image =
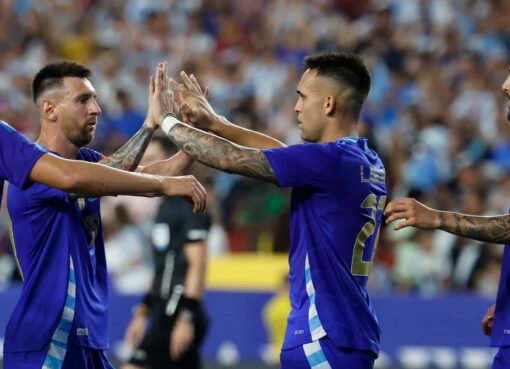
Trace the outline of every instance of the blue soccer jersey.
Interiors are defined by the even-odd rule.
[[[34,165],[45,152],[32,143],[5,122],[0,120],[0,205],[1,205],[3,190],[3,180],[6,180],[15,185],[21,188],[29,183],[28,178],[31,171]]]
[[[38,183],[34,183],[25,189],[10,186],[8,190],[8,208],[12,223],[14,245],[24,281],[22,293],[7,327],[4,349],[7,352],[19,352],[40,350],[49,345],[47,362],[63,359],[68,345],[78,346],[96,349],[106,349],[108,324],[107,307],[107,274],[101,223],[99,199],[94,197],[76,199],[65,192]],[[91,149],[81,148],[77,159],[92,162],[98,162],[102,155]]]
[[[383,164],[376,153],[368,148],[366,139],[349,137],[322,144],[308,143],[264,151],[281,187],[292,187],[291,210],[291,245],[289,259],[290,298],[292,309],[289,315],[283,349],[289,349],[328,336],[337,346],[371,351],[377,354],[379,350],[380,328],[366,289],[367,281],[376,248],[383,210],[386,200],[385,172]]]
[[[491,346],[498,347],[510,346],[510,245],[505,245],[499,285],[498,290],[492,331],[491,336]]]

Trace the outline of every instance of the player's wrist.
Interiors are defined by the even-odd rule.
[[[209,129],[213,132],[217,134],[221,133],[223,129],[227,128],[231,124],[227,119],[225,116],[220,116],[222,115],[215,114],[213,118],[209,121],[211,122]]]
[[[182,309],[179,311],[178,318],[187,322],[193,322],[194,317],[193,313],[189,310],[185,309]]]
[[[189,321],[190,322],[194,321],[195,317],[200,313],[202,303],[200,299],[195,298],[182,295],[179,302],[178,309],[178,318]]]
[[[168,135],[170,131],[176,124],[181,123],[182,123],[178,118],[176,114],[172,113],[167,113],[163,118],[161,122],[161,128],[163,132],[167,135]]]
[[[159,125],[158,123],[153,121],[153,120],[148,117],[147,117],[144,122],[144,126],[148,128],[148,129],[152,131],[156,131],[158,129]]]

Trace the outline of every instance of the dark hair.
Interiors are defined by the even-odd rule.
[[[335,52],[328,52],[309,56],[304,59],[304,70],[310,69],[316,71],[318,76],[323,76],[335,80],[344,88],[351,92],[347,95],[344,101],[344,110],[353,117],[357,119],[360,113],[362,105],[365,101],[369,92],[371,82],[371,78],[367,68],[361,58],[354,54]]]
[[[32,93],[33,101],[36,102],[43,92],[50,89],[63,86],[63,78],[68,77],[89,78],[92,74],[90,70],[82,65],[71,61],[60,61],[51,63],[42,68],[35,76],[32,82]]]

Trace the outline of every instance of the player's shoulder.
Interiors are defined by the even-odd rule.
[[[9,125],[9,124],[2,120],[0,120],[0,132],[5,133],[10,133],[15,132],[15,129]]]
[[[92,162],[96,162],[100,161],[103,157],[103,155],[99,152],[91,148],[86,147],[82,147],[81,149],[80,147],[78,158],[81,160]]]

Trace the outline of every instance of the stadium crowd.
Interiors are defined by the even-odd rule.
[[[295,91],[303,57],[313,52],[335,49],[357,52],[368,62],[372,75],[372,89],[362,116],[362,134],[381,155],[388,171],[388,184],[392,197],[411,195],[434,207],[476,214],[506,213],[510,204],[510,127],[505,124],[506,104],[499,88],[507,73],[510,53],[510,2],[503,0],[383,0],[361,1],[337,0],[190,0],[186,1],[150,0],[5,0],[0,2],[0,117],[33,139],[38,130],[36,113],[30,98],[30,83],[37,70],[54,59],[71,59],[91,67],[102,112],[93,147],[109,155],[137,131],[146,113],[148,76],[157,62],[168,59],[171,76],[183,70],[193,73],[212,90],[210,99],[216,111],[240,125],[263,131],[289,144],[300,140],[294,113]],[[370,283],[372,291],[397,289],[403,293],[433,294],[451,290],[472,290],[495,297],[503,248],[496,245],[483,245],[442,232],[411,230],[394,232],[388,227],[383,231]],[[215,236],[209,242],[212,255],[230,252],[285,252],[288,247],[288,197],[273,186],[199,167],[194,169],[208,185]],[[157,208],[157,200],[118,198],[104,198],[103,207],[107,251],[112,257],[111,271],[119,280],[119,286],[134,284],[120,281],[128,269],[144,275],[150,271],[146,230]],[[6,216],[0,226],[0,287],[15,277],[15,264],[9,243]]]

